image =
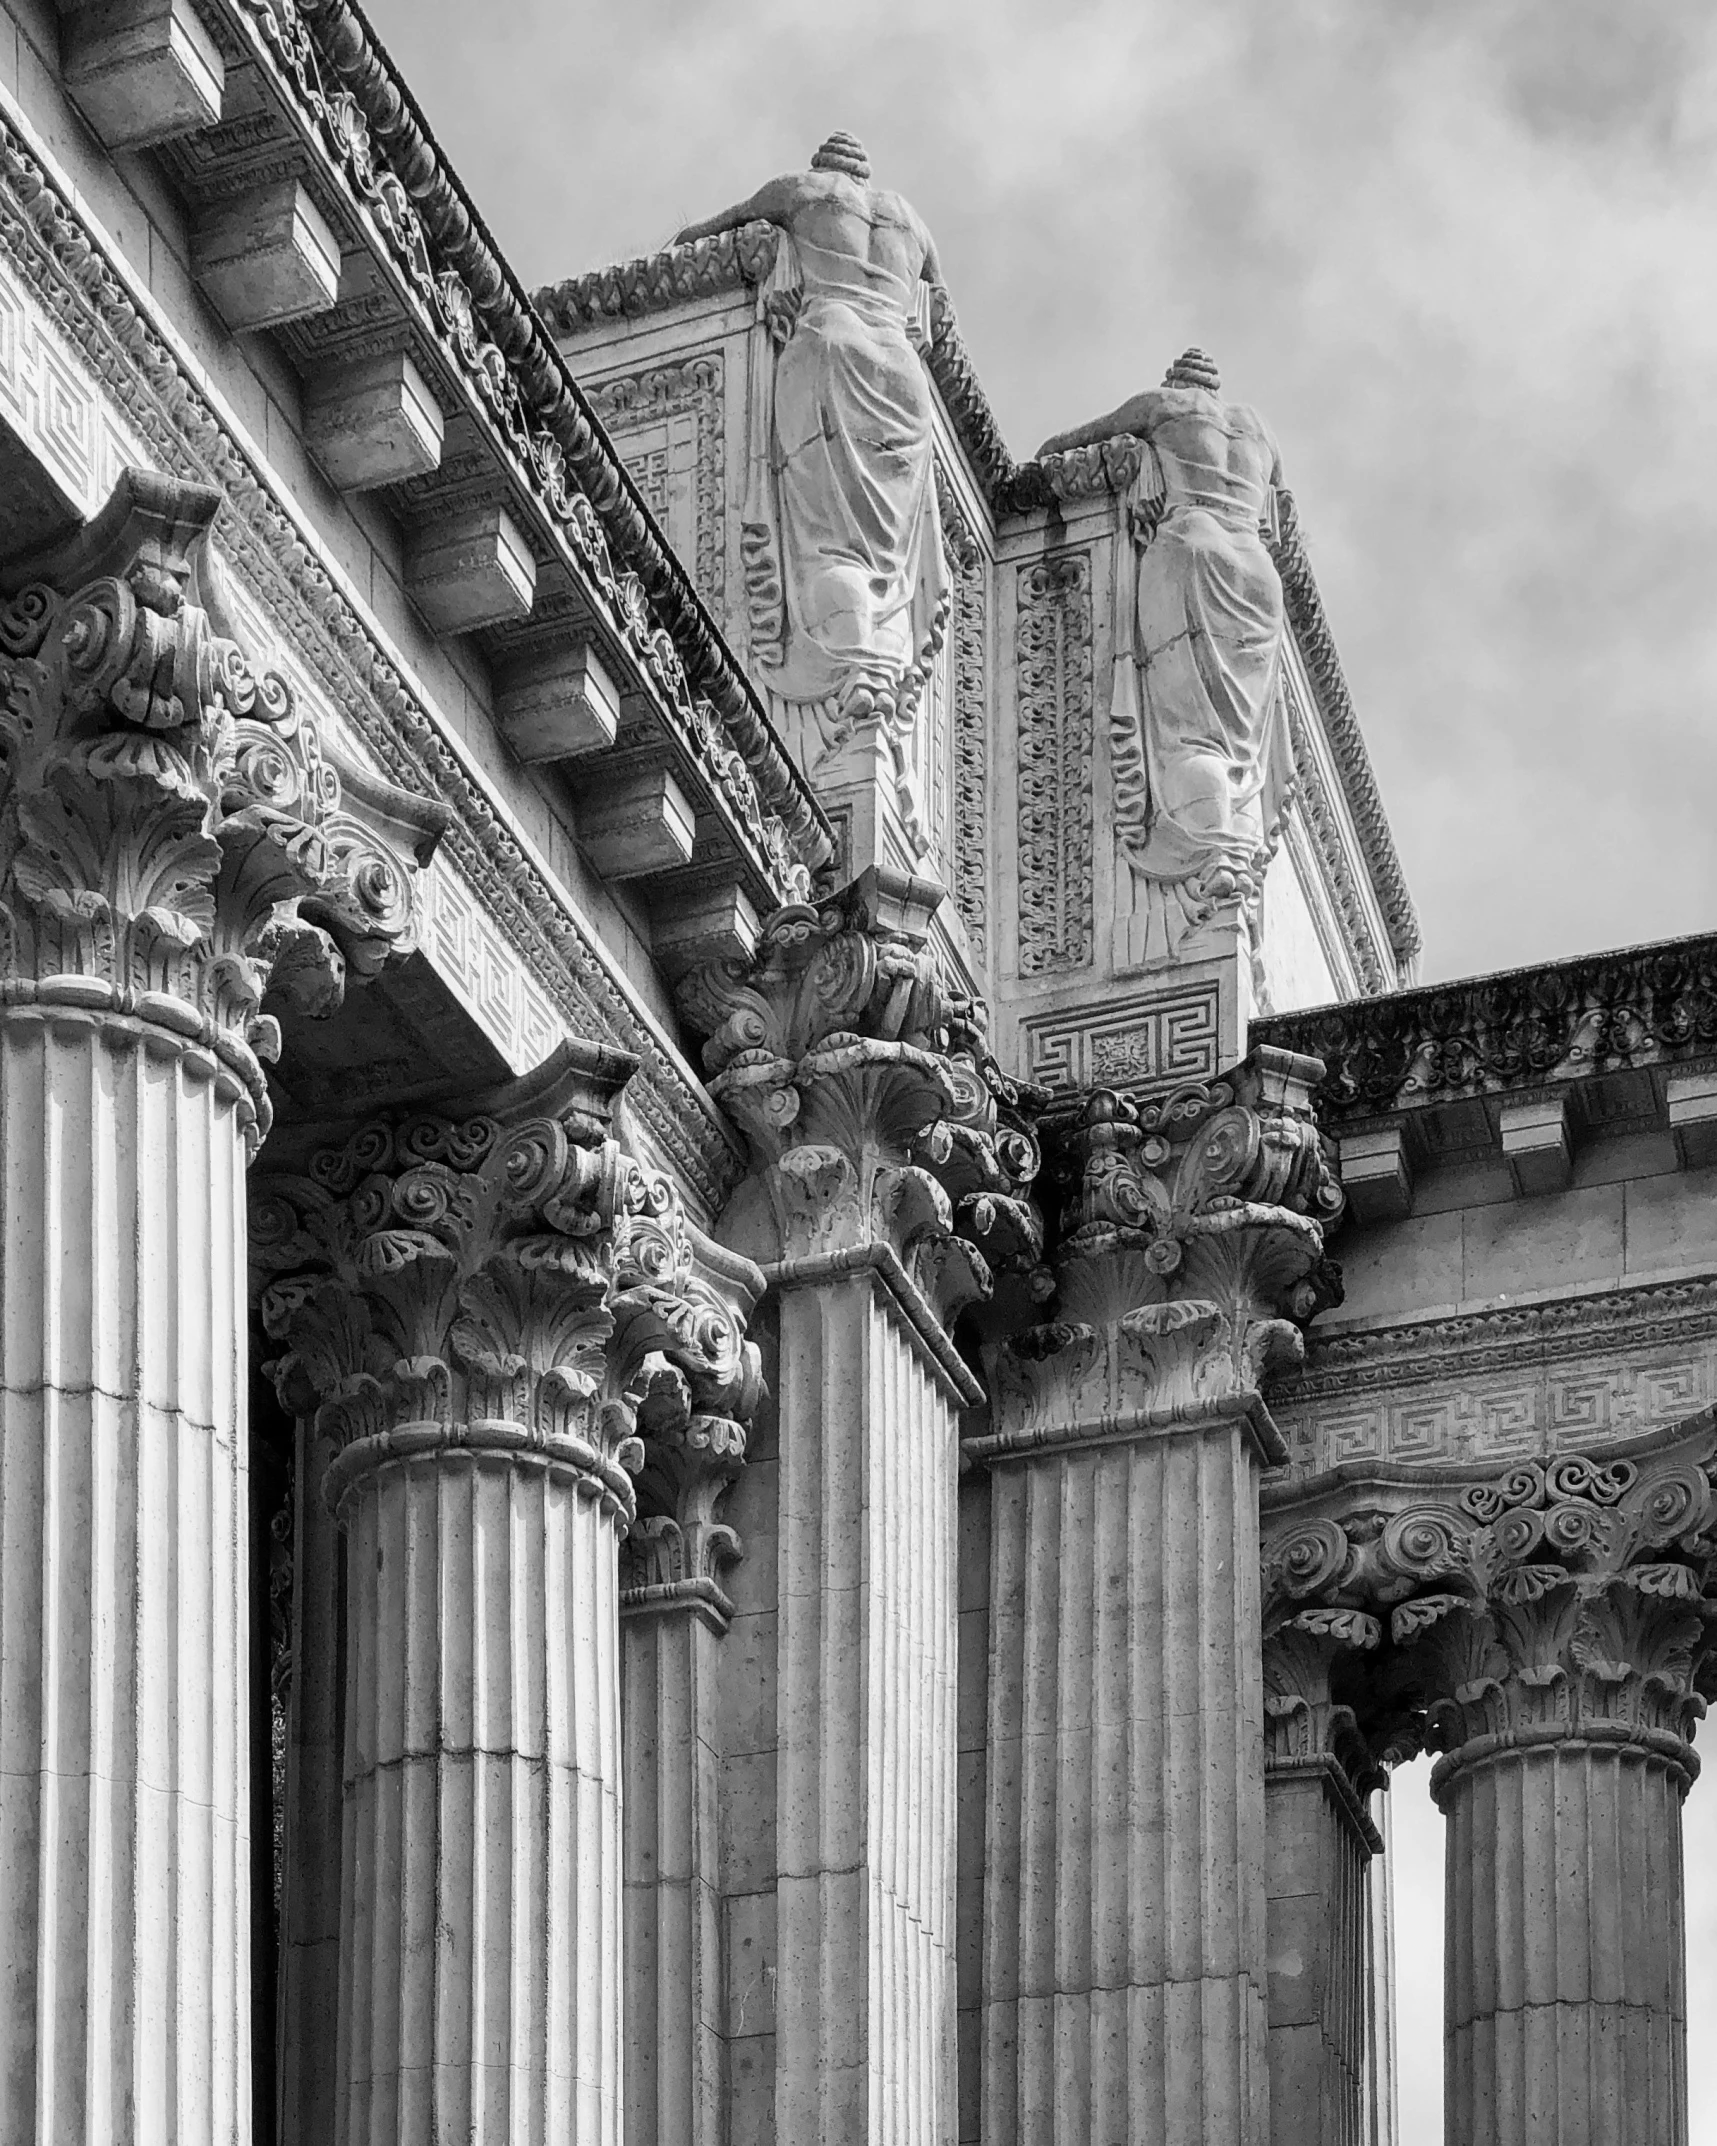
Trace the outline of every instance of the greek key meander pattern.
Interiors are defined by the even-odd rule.
[[[1312,1475],[1346,1462],[1375,1459],[1398,1464],[1496,1460],[1596,1447],[1676,1423],[1717,1399],[1717,1278],[1701,1278],[1618,1293],[1319,1339],[1314,1328],[1306,1367],[1272,1391],[1269,1404],[1290,1448],[1293,1474]]]
[[[111,491],[121,467],[148,460],[136,438],[107,405],[72,346],[60,335],[24,286],[11,263],[0,254],[0,410],[23,441],[58,480],[85,516],[93,513]]]
[[[1093,941],[1093,625],[1090,554],[1083,552],[1019,567],[1017,587],[1019,969],[1025,975],[1082,967],[1091,961]]]
[[[464,885],[519,969],[540,982],[566,1030],[636,1051],[643,1062],[630,1092],[642,1117],[695,1196],[712,1209],[722,1204],[736,1167],[735,1156],[709,1105],[666,1052],[550,884],[529,861],[411,688],[383,654],[271,487],[131,297],[123,275],[88,232],[15,130],[0,119],[0,265],[35,322],[36,349],[45,335],[111,429],[123,458],[223,490],[226,502],[216,533],[235,570],[229,593],[249,624],[260,622],[257,649],[286,674],[320,716],[339,708],[350,720],[329,725],[353,754],[414,793],[442,798],[456,815],[439,855],[444,872]],[[521,999],[519,1028],[492,1038],[511,1061],[529,1033]],[[102,482],[104,426],[92,428],[91,487]],[[492,990],[474,996],[473,1014],[499,1002]],[[70,419],[61,426],[68,442],[80,436]],[[18,377],[31,384],[25,358]]]
[[[1096,1014],[1084,1011],[1037,1016],[1024,1022],[1028,1079],[1059,1090],[1101,1086],[1134,1091],[1214,1080],[1219,1071],[1219,990],[1215,979],[1167,993],[1125,999]]]
[[[676,548],[692,565],[695,584],[706,605],[720,618],[725,606],[725,552],[722,523],[725,494],[725,436],[721,398],[724,374],[722,354],[715,350],[594,382],[587,390],[592,405]],[[676,510],[681,485],[690,490],[688,525],[682,528]]]

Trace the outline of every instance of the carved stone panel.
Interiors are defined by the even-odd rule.
[[[724,373],[722,353],[712,350],[602,381],[590,388],[590,399],[670,542],[692,571],[699,594],[719,618],[725,602],[725,548],[721,537],[726,476],[722,397]]]
[[[1093,950],[1093,618],[1091,554],[1082,552],[1026,565],[1018,570],[1015,644],[1019,714],[1017,795],[1019,967],[1024,976],[1088,966]]]
[[[932,802],[935,843],[974,958],[981,962],[987,948],[990,896],[986,831],[988,807],[988,658],[989,568],[963,513],[946,488],[941,501],[949,574],[953,589],[951,628],[942,663],[943,690],[937,695],[936,776]]]

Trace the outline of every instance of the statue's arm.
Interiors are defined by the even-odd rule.
[[[1157,406],[1159,390],[1148,390],[1134,396],[1111,412],[1045,440],[1037,451],[1039,456],[1063,452],[1126,435],[1146,437]]]
[[[793,176],[785,176],[768,182],[750,196],[713,216],[687,226],[676,233],[672,244],[681,245],[739,228],[748,223],[761,220],[785,226],[798,202],[798,190]]]

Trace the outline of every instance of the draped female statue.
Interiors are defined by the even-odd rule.
[[[1139,474],[1122,509],[1125,538],[1118,546],[1115,673],[1110,736],[1118,855],[1123,958],[1133,965],[1176,959],[1185,938],[1219,906],[1236,900],[1255,913],[1266,864],[1293,788],[1292,755],[1279,679],[1284,616],[1282,585],[1265,540],[1282,471],[1273,436],[1251,407],[1222,401],[1216,365],[1196,348],[1175,361],[1160,389],[1145,391],[1106,415],[1044,442],[1045,455],[1130,434],[1144,443]]]
[[[946,619],[947,593],[935,489],[930,388],[915,337],[919,286],[941,280],[933,242],[923,222],[899,194],[872,185],[865,151],[851,136],[836,133],[817,150],[810,170],[774,178],[746,200],[677,234],[679,244],[765,219],[782,232],[773,270],[760,296],[751,388],[751,462],[742,528],[752,654],[808,774],[870,717],[879,719],[901,750]]]

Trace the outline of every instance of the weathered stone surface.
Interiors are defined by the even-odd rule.
[[[440,406],[410,356],[402,351],[328,370],[311,385],[305,400],[305,443],[331,481],[342,490],[362,492],[422,474],[439,466],[445,429]]]
[[[223,204],[200,222],[193,238],[192,261],[196,279],[230,328],[248,331],[270,327],[330,308],[338,295],[342,255],[338,238],[299,179],[275,180]]]
[[[221,117],[226,67],[191,0],[87,0],[68,14],[63,43],[66,88],[82,114],[109,149],[135,148],[214,125]]]

